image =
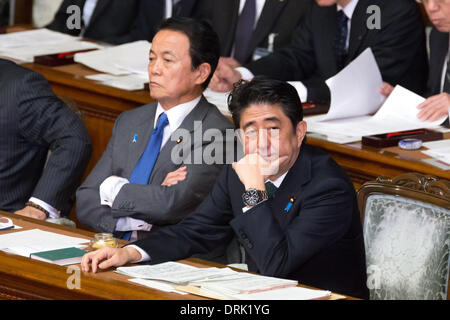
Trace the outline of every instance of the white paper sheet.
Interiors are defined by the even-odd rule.
[[[187,295],[188,293],[174,289],[173,285],[166,283],[162,281],[133,278],[134,279],[129,279],[129,281],[135,283],[143,285],[148,287],[166,292],[170,292],[177,293],[183,295]]]
[[[130,91],[137,90],[143,90],[145,86],[145,83],[148,83],[148,77],[143,77],[137,74],[132,74],[128,75],[118,76],[107,74],[97,74],[93,75],[85,76],[85,78],[92,80],[97,81],[102,84],[105,85],[118,88],[124,90]]]
[[[361,138],[366,135],[371,135],[424,128],[435,128],[444,122],[446,118],[445,116],[438,120],[433,122],[423,122],[417,119],[418,110],[416,106],[425,100],[425,99],[410,91],[400,86],[396,86],[392,93],[379,110],[374,116],[364,116],[347,118],[328,121],[322,121],[324,116],[318,116],[306,118],[308,127],[308,131],[324,134],[333,134],[346,135],[350,133],[353,136]]]
[[[134,74],[147,75],[147,72],[149,53],[151,45],[148,41],[138,41],[91,52],[75,54],[74,61],[83,64],[91,68],[101,72],[111,74],[116,76]]]
[[[99,49],[103,47],[101,46],[90,42],[74,40],[65,41],[67,40],[56,43],[46,43],[22,46],[23,47],[6,48],[4,49],[0,48],[0,56],[6,56],[18,60],[31,63],[34,59],[35,56],[45,55],[66,52],[71,52],[83,50],[94,49]]]
[[[331,291],[318,290],[314,290],[305,288],[297,287],[289,287],[280,289],[261,292],[250,294],[241,294],[233,295],[232,298],[239,300],[305,300],[318,299],[328,297],[331,295]]]
[[[378,92],[382,85],[382,77],[371,49],[368,48],[336,75],[326,81],[331,93],[331,100],[329,112],[323,117],[323,121],[368,115],[374,113],[380,106],[384,100],[384,96]]]
[[[72,41],[80,38],[75,37],[62,33],[50,30],[45,28],[41,29],[19,32],[11,33],[0,35],[0,50],[8,48],[18,48],[26,46],[26,47],[53,43],[58,43],[68,41]]]
[[[67,236],[55,233],[43,231],[39,229],[29,230],[0,235],[0,250],[28,257],[33,253],[38,252],[73,247],[82,247],[81,244],[89,242],[89,240],[81,238]]]

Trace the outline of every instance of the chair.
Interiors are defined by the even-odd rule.
[[[358,192],[358,203],[363,223],[367,271],[368,278],[367,282],[371,299],[394,300],[400,299],[409,300],[442,300],[449,299],[449,269],[450,261],[449,257],[450,237],[450,180],[440,180],[433,176],[414,173],[407,173],[391,179],[380,177],[374,182],[365,183]]]

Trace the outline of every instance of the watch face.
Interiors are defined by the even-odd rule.
[[[256,189],[250,189],[246,191],[245,191],[242,197],[243,197],[243,201],[246,205],[250,206],[254,206],[260,202],[261,201],[260,196]]]

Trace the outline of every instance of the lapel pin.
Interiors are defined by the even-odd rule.
[[[176,141],[177,144],[179,144],[183,141],[182,137],[179,137]]]
[[[133,138],[132,143],[136,143],[138,138],[138,134],[135,134]]]
[[[296,198],[295,197],[291,197],[289,200],[289,201],[284,210],[286,213],[289,212],[296,200]]]

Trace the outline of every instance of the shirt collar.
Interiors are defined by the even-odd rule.
[[[343,10],[343,11],[350,21],[354,12],[359,0],[351,0],[343,9],[342,6],[338,5],[337,6],[337,11]]]
[[[266,180],[266,182],[270,181],[271,182],[278,188],[279,188],[283,181],[285,177],[289,171],[286,172],[274,181],[270,180],[271,179]]]
[[[170,132],[174,132],[181,124],[186,117],[195,107],[201,100],[201,95],[193,100],[173,107],[166,111],[159,102],[157,107],[155,117],[154,126],[155,128],[160,115],[164,112],[167,116],[169,123]]]

